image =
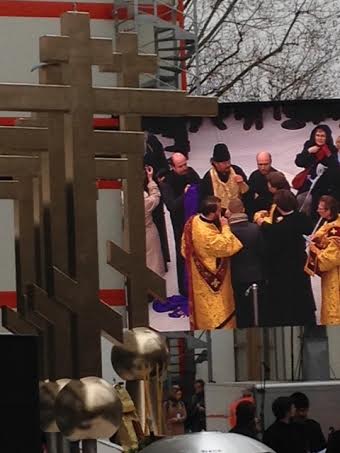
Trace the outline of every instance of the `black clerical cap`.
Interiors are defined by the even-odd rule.
[[[230,161],[230,154],[227,145],[226,145],[223,143],[219,143],[214,146],[214,147],[212,160],[216,162],[223,162]]]

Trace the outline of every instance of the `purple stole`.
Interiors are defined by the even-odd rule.
[[[186,193],[184,195],[184,223],[186,223],[188,219],[197,213],[199,209],[200,194],[199,189],[199,184],[195,184],[190,186]],[[183,279],[185,289],[188,288],[188,276],[186,267],[185,265]]]

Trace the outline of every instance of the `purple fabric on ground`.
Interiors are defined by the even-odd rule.
[[[168,316],[172,318],[178,318],[186,316],[189,316],[189,309],[188,304],[183,304],[182,306],[178,307],[174,310],[172,312],[168,313]]]
[[[153,308],[156,312],[161,313],[167,312],[169,311],[173,311],[180,307],[180,308],[189,306],[188,305],[188,301],[186,297],[179,295],[176,295],[169,297],[163,301],[155,300],[153,303]]]

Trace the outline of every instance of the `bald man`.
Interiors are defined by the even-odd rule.
[[[252,220],[254,213],[263,210],[269,210],[272,203],[272,195],[268,189],[267,180],[267,174],[277,170],[272,167],[272,157],[270,153],[266,151],[263,151],[258,153],[256,157],[257,169],[250,175],[248,183],[249,187],[249,191],[247,195],[247,210],[250,220]]]
[[[177,276],[179,293],[184,296],[188,295],[184,280],[184,272],[185,266],[184,259],[181,254],[181,239],[185,222],[186,221],[185,214],[184,203],[185,195],[189,187],[200,183],[200,177],[192,168],[188,166],[188,158],[181,153],[175,151],[170,160],[171,170],[166,176],[164,181],[160,183],[160,187],[163,199],[166,206],[169,211],[173,228],[176,250],[176,254]]]

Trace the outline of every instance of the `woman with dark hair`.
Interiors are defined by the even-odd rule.
[[[150,166],[154,169],[154,173],[157,174],[160,170],[164,170],[168,171],[170,170],[168,161],[165,154],[164,149],[162,144],[156,136],[148,132],[144,132],[144,141],[145,149],[144,160],[144,164]]]
[[[309,248],[309,255],[305,269],[307,273],[313,276],[316,274],[321,277],[322,297],[321,312],[321,324],[330,325],[336,325],[340,324],[340,229],[340,219],[338,202],[333,197],[327,196],[322,196],[319,201],[318,209],[318,213],[324,221],[323,225],[320,227],[312,237],[312,241]]]
[[[339,167],[338,157],[338,152],[333,140],[331,130],[328,125],[320,124],[313,129],[310,136],[310,139],[305,142],[302,152],[297,155],[295,161],[296,166],[306,169],[294,178],[292,184],[294,188],[298,190],[298,198],[299,206],[304,205],[306,213],[310,213],[315,217],[318,199],[323,195],[333,195],[336,185],[334,178],[336,173],[334,170]],[[305,200],[313,180],[321,174],[314,186],[311,193],[312,197],[311,201]]]
[[[290,190],[290,186],[285,176],[282,172],[277,171],[273,171],[267,175],[266,180],[267,178],[267,184],[269,192],[273,195],[279,190],[285,189],[286,190]],[[259,211],[254,214],[254,222],[257,222],[258,217],[263,217],[266,222],[271,223],[275,223],[279,213],[276,207],[275,203],[273,203],[268,211],[264,210]]]
[[[271,224],[260,217],[257,222],[261,227],[264,236],[266,249],[266,259],[268,286],[268,305],[265,324],[269,326],[300,325],[315,325],[315,304],[309,276],[303,271],[306,259],[304,235],[312,233],[312,223],[306,215],[297,211],[297,202],[293,194],[288,190],[278,190],[274,197],[274,201],[280,214],[275,223]]]

